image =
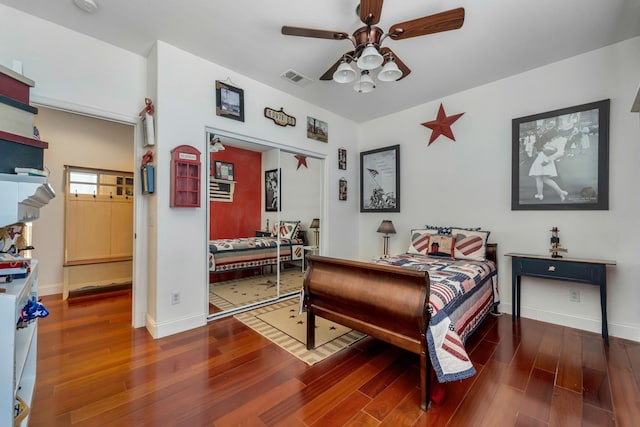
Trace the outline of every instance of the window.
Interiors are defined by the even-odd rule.
[[[83,195],[123,196],[133,197],[133,174],[129,172],[110,171],[89,169],[70,166],[66,166],[67,172],[67,189],[70,194]]]

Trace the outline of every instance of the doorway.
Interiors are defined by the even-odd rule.
[[[135,127],[133,124],[117,122],[38,105],[38,114],[35,118],[35,124],[43,140],[50,142],[44,157],[45,168],[49,171],[49,181],[57,195],[48,206],[44,208],[40,220],[33,222],[33,257],[39,259],[41,291],[43,295],[61,293],[67,274],[65,261],[65,201],[67,194],[68,176],[64,165],[72,165],[83,168],[113,171],[124,171],[128,174],[135,173],[134,156]],[[116,251],[123,260],[130,260],[127,275],[132,282],[133,233],[130,233],[126,251],[122,247]],[[102,280],[99,272],[104,263],[97,263],[94,268],[89,268],[87,286],[111,281],[107,278]],[[134,198],[123,186],[123,199],[127,197]],[[82,251],[82,241],[75,249]],[[133,224],[133,218],[129,218],[128,224]],[[118,188],[116,175],[114,188]],[[89,235],[84,239],[92,239]]]

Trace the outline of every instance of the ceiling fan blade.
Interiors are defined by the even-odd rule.
[[[297,27],[283,26],[280,32],[284,35],[318,38],[327,39],[331,39],[340,40],[349,38],[349,34],[343,32],[313,29]]]
[[[368,25],[374,25],[378,23],[380,19],[383,4],[383,0],[361,0],[359,10],[359,16],[362,22]]]
[[[464,8],[458,8],[436,14],[393,25],[389,31],[389,35],[393,40],[398,40],[446,31],[458,29],[463,25],[465,14]]]
[[[411,71],[401,59],[390,49],[386,47],[382,47],[381,49],[381,53],[384,57],[385,56],[390,53],[393,57],[396,64],[403,74],[400,78],[395,81],[397,81],[401,80],[411,73]]]
[[[356,51],[349,51],[351,52],[347,52],[336,61],[320,78],[320,80],[331,80],[333,79],[333,75],[336,70],[342,61],[345,55],[353,56],[355,52]]]

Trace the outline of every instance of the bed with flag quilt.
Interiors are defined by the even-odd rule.
[[[283,262],[302,260],[304,253],[302,240],[295,238],[281,238],[269,236],[265,237],[255,237],[209,240],[209,272],[220,272],[276,265]]]
[[[428,272],[430,283],[430,292],[428,306],[430,320],[426,334],[428,352],[437,378],[440,383],[463,379],[473,376],[476,372],[464,346],[465,341],[499,302],[497,274],[496,244],[486,244],[486,235],[482,247],[482,257],[468,257],[458,253],[462,258],[455,258],[455,241],[432,237],[428,239],[430,243],[437,242],[422,253],[417,253],[420,246],[412,239],[412,247],[408,253],[380,259],[374,262],[381,264]],[[465,230],[465,235],[456,234],[460,246],[464,249],[470,243],[463,240],[471,233]],[[435,255],[436,250],[441,252]]]

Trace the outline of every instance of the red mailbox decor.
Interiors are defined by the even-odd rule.
[[[175,147],[171,152],[171,180],[170,207],[200,207],[200,178],[201,174],[200,151],[191,146],[185,145]]]

